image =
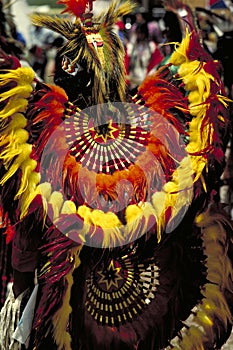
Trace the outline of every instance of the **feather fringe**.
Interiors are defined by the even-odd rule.
[[[35,95],[35,99],[37,98],[37,94],[43,95],[38,101],[32,99],[30,106],[27,112],[27,116],[30,121],[28,127],[30,134],[33,135],[33,130],[39,130],[39,135],[34,135],[35,139],[29,140],[34,143],[34,146],[32,156],[35,158],[40,160],[41,156],[44,150],[44,157],[46,157],[46,152],[45,147],[51,135],[59,126],[62,122],[65,108],[65,104],[68,100],[67,96],[61,87],[47,85],[49,86],[43,86]],[[16,197],[21,196],[22,199],[21,204],[21,217],[25,216],[31,203],[35,197],[43,192],[43,185],[39,184],[40,176],[37,172],[31,171],[36,169],[37,163],[33,158],[30,162],[24,162],[22,167],[25,180],[27,180],[27,190],[23,193],[21,187]],[[60,145],[54,145],[54,153],[58,150],[63,150],[66,145],[64,139],[57,139],[56,142]],[[57,171],[54,170],[54,182],[55,184],[59,182],[55,175],[60,174],[59,171],[60,161],[55,162]],[[43,200],[46,215],[47,208],[46,197]],[[58,159],[60,159],[58,154]]]
[[[65,294],[63,297],[63,302],[62,306],[55,314],[52,319],[54,332],[53,332],[55,341],[58,347],[58,350],[71,350],[71,335],[67,332],[69,321],[69,316],[72,310],[70,304],[69,304],[71,292],[71,288],[73,283],[73,279],[72,274],[74,269],[78,267],[80,263],[79,255],[82,247],[80,246],[74,248],[70,250],[69,255],[69,259],[74,261],[73,267],[65,277],[66,281],[67,287]]]
[[[13,338],[12,337],[20,318],[20,308],[21,302],[24,296],[28,291],[26,290],[15,299],[14,296],[12,288],[11,288],[9,292],[9,294],[1,311],[0,316],[0,346],[1,350],[13,350],[15,349],[20,350],[22,345],[17,342],[14,342]]]
[[[54,338],[59,348],[69,350],[70,348],[70,337],[67,331],[69,316],[71,310],[69,304],[71,287],[73,282],[72,275],[74,268],[80,265],[79,254],[83,246],[66,237],[64,233],[66,227],[67,232],[72,232],[72,219],[66,215],[66,219],[62,215],[61,222],[65,229],[60,232],[55,226],[51,226],[45,234],[44,237],[46,244],[41,247],[42,260],[46,262],[39,272],[38,278],[41,288],[41,295],[34,321],[35,337],[35,345],[39,346],[44,334],[50,332],[54,333]],[[60,229],[61,227],[57,222],[57,224]],[[53,325],[51,328],[51,320]]]
[[[0,113],[0,121],[4,121],[4,124],[0,133],[0,157],[6,170],[0,181],[1,186],[7,185],[8,182],[18,170],[21,170],[21,176],[19,189],[15,196],[15,200],[19,198],[23,207],[24,201],[39,181],[39,174],[35,171],[37,164],[36,160],[31,158],[32,152],[32,146],[28,142],[29,134],[25,129],[27,122],[22,112],[25,112],[28,104],[28,100],[32,91],[32,83],[34,79],[34,73],[32,69],[27,67],[21,67],[14,70],[7,70],[0,74],[0,89],[4,89],[0,94],[0,101],[7,101]],[[9,82],[12,86],[5,91],[4,87],[9,87]],[[3,209],[7,211],[8,207]]]
[[[27,118],[34,124],[29,127],[32,134],[35,128],[35,130],[39,129],[39,133],[38,137],[34,140],[37,157],[40,159],[42,153],[47,143],[49,138],[55,130],[62,122],[64,117],[65,109],[65,105],[68,101],[68,97],[63,89],[57,86],[50,85],[42,86],[36,95],[35,93],[35,101],[33,98],[30,102],[30,108],[27,113]],[[42,95],[37,102],[37,94]]]
[[[41,249],[42,261],[46,261],[39,272],[38,279],[41,289],[41,296],[34,321],[35,337],[35,343],[38,347],[44,334],[51,332],[59,349],[71,350],[70,344],[71,340],[68,330],[69,315],[72,309],[69,304],[71,288],[73,281],[72,275],[74,268],[78,267],[80,263],[79,256],[85,237],[89,231],[89,226],[85,225],[80,217],[77,222],[76,206],[72,201],[64,200],[61,192],[53,191],[50,183],[43,183],[38,186],[37,190],[43,198],[44,206],[44,211],[47,215],[48,220],[55,223],[48,228],[43,237],[44,243]],[[53,325],[51,328],[51,320]]]
[[[194,182],[200,178],[204,168],[208,166],[208,160],[213,154],[218,155],[218,162],[223,161],[224,156],[223,147],[220,134],[228,125],[228,119],[229,109],[228,104],[229,100],[226,96],[223,84],[218,73],[218,62],[215,61],[207,54],[198,41],[198,37],[195,32],[187,33],[184,39],[170,58],[170,63],[176,66],[180,66],[178,70],[178,79],[181,79],[188,94],[189,108],[190,113],[193,117],[189,125],[189,143],[186,148],[191,160],[195,176]],[[199,48],[195,49],[195,44]]]
[[[173,339],[170,343],[171,344],[166,350],[172,349],[199,350],[207,348],[214,348],[217,343],[225,333],[229,324],[232,324],[232,318],[225,292],[229,292],[232,296],[233,290],[233,286],[232,282],[233,278],[232,265],[228,254],[229,244],[233,244],[231,243],[227,233],[232,231],[231,223],[224,212],[220,208],[210,207],[207,211],[196,217],[196,225],[201,231],[204,252],[206,256],[205,264],[207,269],[206,283],[202,289],[203,298],[200,303],[195,306],[189,318],[183,322],[185,326],[180,332],[180,336]]]

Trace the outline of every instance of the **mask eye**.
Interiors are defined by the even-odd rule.
[[[63,59],[62,60],[62,69],[67,73],[73,76],[74,76],[79,72],[83,70],[83,68],[77,63],[73,63],[71,59],[64,55]]]

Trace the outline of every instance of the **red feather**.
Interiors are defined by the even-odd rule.
[[[7,244],[11,242],[12,241],[14,236],[15,236],[15,231],[14,227],[9,224],[6,229],[6,242]]]
[[[42,123],[43,127],[37,140],[35,142],[37,156],[39,157],[43,151],[47,143],[49,138],[54,131],[62,122],[64,116],[65,110],[65,105],[68,101],[68,97],[63,89],[57,86],[47,85],[47,88],[43,86],[39,92],[42,97],[37,101],[37,97],[36,93],[31,101],[30,108],[27,112],[28,118],[32,120],[31,125],[28,125],[28,128],[32,134]],[[57,139],[58,143],[62,140],[58,140]]]
[[[201,62],[207,62],[212,60],[210,55],[207,52],[201,45],[200,42],[200,38],[194,30],[191,34],[189,46],[186,53],[189,60],[194,61],[194,60],[198,60]]]
[[[88,0],[58,0],[57,3],[60,4],[61,4],[66,6],[66,8],[62,13],[68,12],[73,14],[77,17],[81,17],[85,12],[86,9],[89,2]]]

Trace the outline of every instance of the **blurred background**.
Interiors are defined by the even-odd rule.
[[[206,20],[212,22],[217,22],[224,31],[233,29],[233,4],[232,0],[190,0],[192,1],[184,0],[181,2],[189,6],[203,18],[201,19],[202,23]],[[28,14],[35,11],[50,14],[59,14],[64,7],[56,3],[56,0],[3,0],[3,3],[8,4],[12,11],[13,15],[15,15],[15,21],[27,40],[30,40],[28,33],[28,29],[30,24]],[[164,15],[165,11],[162,0],[137,0],[138,7],[136,11],[139,11],[145,15],[149,20],[152,18],[159,21]],[[96,12],[100,11],[108,6],[109,0],[99,0],[94,2],[94,9]],[[124,19],[131,24],[135,19],[132,14],[132,17]],[[205,12],[205,11],[210,9],[211,13]],[[214,19],[213,14],[217,15]],[[129,24],[127,28],[129,30]]]

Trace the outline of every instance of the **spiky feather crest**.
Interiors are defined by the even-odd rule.
[[[124,1],[126,2],[121,3],[121,0],[114,0],[110,5],[108,9],[103,11],[98,15],[93,17],[93,21],[95,29],[99,30],[103,27],[110,27],[114,25],[119,18],[128,14],[134,10],[136,6],[136,4],[130,0]],[[32,14],[30,17],[33,24],[38,26],[45,27],[65,36],[67,39],[71,39],[70,35],[73,33],[74,27],[77,26],[76,30],[79,29],[79,24],[81,24],[77,18],[75,24],[67,19],[61,18],[57,16],[53,17],[45,15]],[[72,13],[75,15],[75,12]]]
[[[61,50],[61,54],[68,55],[74,62],[85,61],[85,66],[88,71],[94,73],[92,93],[92,104],[100,104],[108,101],[110,95],[114,92],[118,95],[117,100],[125,101],[125,92],[126,86],[124,60],[124,49],[121,40],[115,33],[113,27],[118,18],[131,12],[136,5],[130,1],[122,3],[118,0],[112,3],[107,11],[103,11],[100,15],[93,17],[92,22],[93,27],[86,27],[78,17],[74,23],[69,20],[56,17],[52,17],[43,15],[32,15],[31,18],[33,24],[38,26],[45,27],[65,37],[67,41]],[[89,32],[94,33],[98,32],[103,40],[103,46],[97,50],[93,49],[92,45],[88,41]]]
[[[102,11],[94,20],[95,23],[102,23],[101,26],[110,26],[114,25],[119,18],[128,14],[134,10],[136,6],[136,5],[133,1],[128,0],[122,3],[118,0],[114,0],[110,5],[108,10],[106,11]]]
[[[67,19],[61,18],[57,16],[53,17],[45,15],[32,14],[30,17],[33,24],[41,27],[45,27],[63,36],[69,40],[73,40],[74,38],[78,36],[79,31],[81,31],[82,24],[78,17],[74,23]],[[113,1],[108,10],[103,11],[98,15],[93,17],[93,21],[96,32],[104,28],[112,31],[112,27],[119,18],[130,13],[134,9],[136,5],[132,2],[128,0],[121,4],[120,0]]]

